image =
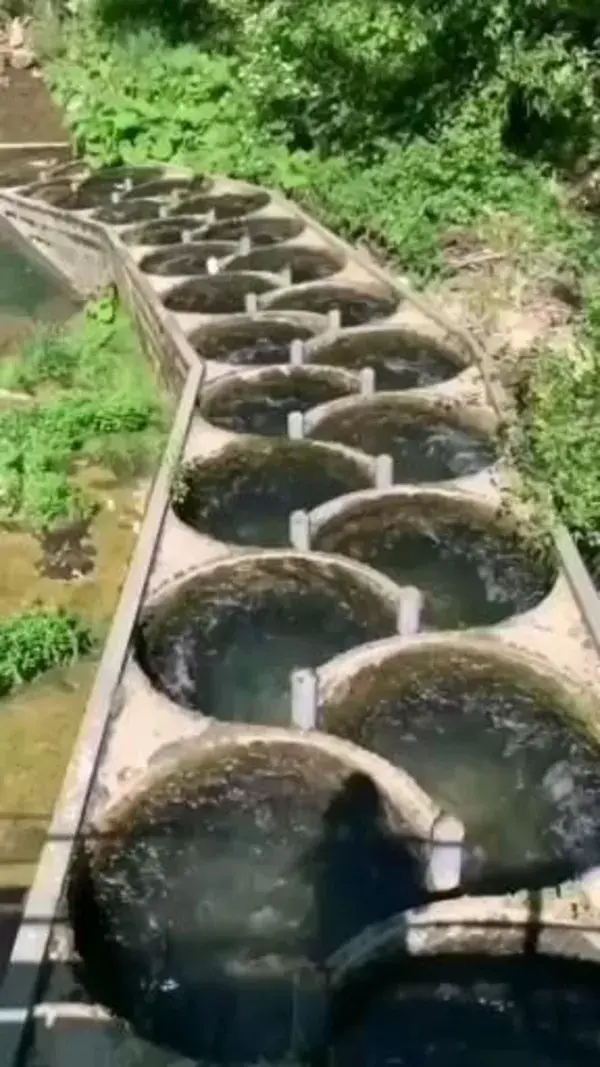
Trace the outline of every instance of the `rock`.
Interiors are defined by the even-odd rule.
[[[19,18],[13,18],[9,24],[7,42],[11,52],[22,49],[25,45],[25,29],[23,24]]]
[[[23,47],[13,51],[11,55],[11,65],[13,69],[20,70],[27,70],[36,65],[36,58],[34,53],[30,48]]]

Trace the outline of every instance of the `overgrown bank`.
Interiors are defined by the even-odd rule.
[[[467,237],[479,249],[509,252],[513,275],[535,284],[573,279],[576,294],[572,316],[576,352],[573,358],[550,357],[533,362],[533,380],[521,384],[527,412],[517,458],[531,478],[550,482],[558,508],[588,554],[594,554],[595,531],[600,529],[600,422],[595,415],[600,377],[597,279],[600,257],[596,216],[572,205],[573,177],[592,168],[600,147],[599,60],[600,13],[588,0],[450,0],[441,6],[420,0],[334,0],[326,5],[314,0],[299,4],[282,0],[216,0],[201,4],[139,4],[134,0],[99,0],[95,14],[69,21],[61,29],[61,47],[48,71],[79,148],[94,164],[170,160],[282,187],[340,232],[364,242],[421,282],[442,284],[455,272],[447,248]]]

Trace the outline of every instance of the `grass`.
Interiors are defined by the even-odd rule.
[[[121,473],[134,473],[141,463],[148,469],[156,457],[164,439],[165,415],[150,368],[141,352],[126,313],[109,298],[88,306],[75,325],[62,330],[40,333],[20,354],[0,365],[0,388],[26,393],[31,403],[19,402],[0,412],[0,436],[5,444],[0,461],[0,521],[42,532],[74,519],[89,517],[96,507],[94,500],[83,491],[76,478],[76,465],[99,464]]]

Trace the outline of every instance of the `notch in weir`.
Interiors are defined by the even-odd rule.
[[[365,396],[369,396],[375,393],[375,371],[373,367],[365,367],[360,370],[359,375],[360,393]]]
[[[318,683],[316,671],[310,668],[294,669],[290,675],[291,693],[291,722],[293,726],[304,731],[316,729],[317,721],[318,697]]]
[[[257,294],[253,292],[250,292],[245,295],[245,306],[246,312],[250,315],[256,315],[258,310],[258,301]]]
[[[289,351],[290,363],[295,366],[301,366],[304,361],[304,344],[302,340],[298,339],[295,339],[291,342]]]
[[[426,883],[431,892],[449,892],[458,888],[461,883],[465,828],[461,821],[452,815],[442,812],[436,819],[432,828],[426,877]]]
[[[421,620],[424,604],[424,596],[419,588],[411,586],[405,586],[400,591],[397,616],[397,630],[400,636],[407,637],[419,633]]]
[[[297,551],[304,552],[310,551],[310,529],[309,516],[307,512],[303,510],[297,510],[291,513],[289,521],[289,538],[291,546]]]
[[[301,411],[290,411],[287,416],[287,432],[289,440],[302,440],[304,436],[304,413]]]
[[[389,488],[393,485],[394,471],[393,457],[389,454],[383,453],[375,457],[375,487],[380,490],[384,490]]]

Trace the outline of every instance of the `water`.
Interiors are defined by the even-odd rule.
[[[497,458],[497,451],[492,440],[472,430],[467,431],[438,418],[433,414],[413,413],[396,405],[391,401],[376,400],[358,403],[352,409],[332,414],[320,422],[311,436],[316,439],[336,442],[362,449],[372,455],[387,453],[393,456],[395,481],[407,483],[431,482],[474,474],[493,463]]]
[[[375,297],[349,286],[330,284],[324,284],[310,289],[294,290],[287,290],[269,302],[269,308],[274,309],[303,310],[324,315],[331,310],[340,309],[342,326],[355,326],[392,315],[397,310],[398,298]]]
[[[567,698],[517,665],[509,666],[479,653],[462,653],[434,648],[403,656],[375,672],[367,670],[353,679],[347,702],[324,712],[330,728],[397,763],[446,809],[456,814],[465,824],[469,839],[482,849],[472,875],[490,877],[515,871],[512,889],[527,884],[527,873],[553,861],[567,861],[575,866],[596,864],[600,857],[600,768],[598,747],[568,724],[570,708]]]
[[[221,260],[235,252],[236,246],[232,243],[207,241],[186,244],[181,248],[158,252],[144,257],[140,264],[140,270],[151,274],[181,276],[202,274],[206,273],[206,264],[209,259],[214,258]]]
[[[205,214],[213,209],[217,219],[234,219],[247,213],[253,212],[265,207],[270,203],[270,195],[260,189],[254,192],[242,193],[225,193],[217,195],[209,195],[182,199],[174,209],[174,213]]]
[[[3,349],[34,331],[36,323],[50,323],[65,320],[76,311],[77,305],[74,298],[60,282],[57,276],[43,269],[34,258],[25,255],[20,246],[12,243],[8,234],[0,229],[0,356]]]
[[[212,185],[211,180],[202,176],[197,176],[193,178],[157,178],[157,180],[148,180],[140,183],[138,187],[126,192],[123,198],[129,200],[141,196],[147,198],[159,197],[163,198],[184,193],[197,193],[207,191]],[[147,177],[151,178],[150,170]]]
[[[340,1037],[333,1045],[327,1063],[333,1067],[500,1067],[571,1067],[596,1064],[600,1050],[599,1007],[597,966],[540,955],[529,959],[491,960],[485,957],[436,961],[432,967],[425,960],[413,976],[401,977],[401,970],[378,991],[368,987],[338,1006]]]
[[[221,240],[238,240],[247,235],[254,246],[268,246],[292,239],[300,235],[305,227],[302,220],[289,217],[254,217],[229,219],[215,223],[209,227],[206,233],[206,238]]]
[[[290,672],[299,667],[316,667],[337,654],[361,643],[394,634],[397,613],[366,586],[336,569],[285,559],[227,565],[178,591],[141,627],[137,639],[137,653],[142,665],[157,687],[178,703],[225,721],[261,723],[288,726],[291,720]]]
[[[180,312],[193,312],[205,314],[231,314],[245,311],[245,296],[250,293],[264,293],[276,288],[275,283],[266,277],[252,273],[234,273],[226,275],[223,274],[199,280],[194,279],[184,283],[163,297],[164,305],[170,310]]]
[[[204,463],[184,468],[182,492],[172,504],[180,519],[198,531],[219,539],[245,545],[280,546],[289,544],[289,519],[291,512],[301,509],[309,510],[331,498],[370,485],[370,479],[352,460],[315,443],[249,438],[242,448],[235,444]]]
[[[261,319],[260,317],[233,324],[203,328],[190,336],[190,341],[203,358],[239,365],[268,365],[289,362],[290,346],[294,339],[305,340],[311,338],[315,332],[310,327],[281,319]]]
[[[149,245],[164,246],[180,244],[184,231],[195,231],[196,239],[200,239],[200,235],[203,231],[199,227],[200,218],[196,216],[178,216],[177,219],[169,219],[151,222],[146,225],[134,227],[121,233],[120,238],[128,245]]]
[[[342,336],[315,351],[311,358],[311,362],[344,366],[349,368],[372,367],[375,371],[377,390],[395,390],[426,387],[452,378],[459,372],[460,368],[444,346],[409,331],[392,329],[361,332],[353,335]]]
[[[315,548],[344,554],[373,566],[402,585],[414,585],[424,593],[423,625],[424,629],[448,629],[495,624],[515,614],[535,607],[549,591],[553,577],[548,568],[528,554],[524,545],[493,526],[486,527],[482,519],[463,517],[444,501],[433,498],[428,501],[386,500],[371,502],[329,523],[315,538]]]
[[[83,862],[72,886],[69,902],[88,992],[134,1024],[139,1035],[202,1062],[237,1065],[265,1060],[276,1063],[288,1053],[301,1056],[322,1043],[326,1024],[325,988],[317,965],[335,948],[365,925],[423,898],[420,869],[389,820],[372,780],[349,772],[327,756],[286,745],[254,745],[246,751],[232,748],[228,757],[169,775],[116,823],[89,866]]]
[[[104,223],[112,225],[122,225],[157,218],[160,211],[160,205],[157,201],[140,199],[134,201],[111,204],[95,212],[95,218]]]
[[[345,263],[343,257],[335,255],[329,251],[298,247],[284,247],[258,248],[245,255],[236,256],[226,268],[233,270],[256,270],[277,273],[289,267],[291,274],[292,284],[314,281],[331,276],[341,269]]]
[[[287,431],[287,415],[293,411],[306,411],[312,407],[352,392],[351,386],[332,376],[332,372],[325,371],[319,372],[318,368],[291,368],[287,370],[276,369],[253,380],[243,381],[239,380],[221,388],[215,395],[204,402],[202,412],[214,425],[236,432],[254,433],[269,436],[285,435]]]

